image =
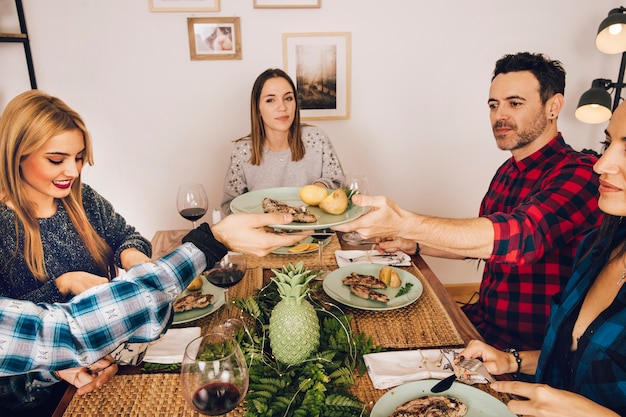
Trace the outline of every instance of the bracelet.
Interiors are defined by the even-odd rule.
[[[522,361],[519,354],[518,350],[514,348],[508,348],[505,352],[511,353],[514,357],[517,364],[517,369],[514,375],[514,379],[519,379],[520,376],[521,366]]]

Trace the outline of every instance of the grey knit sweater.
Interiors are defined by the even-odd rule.
[[[96,265],[73,226],[63,205],[60,201],[57,211],[52,217],[39,219],[46,268],[48,275],[48,280],[44,282],[39,281],[30,273],[23,256],[23,247],[24,237],[21,225],[19,231],[19,245],[16,252],[15,213],[4,204],[0,204],[0,236],[2,236],[2,244],[0,248],[0,296],[39,302],[58,302],[67,301],[70,297],[63,297],[54,283],[54,279],[67,272],[74,271],[83,271],[98,274]],[[127,248],[135,248],[151,257],[151,243],[138,233],[135,228],[127,224],[124,218],[115,211],[112,205],[88,185],[83,184],[82,191],[83,204],[90,222],[96,231],[114,251],[116,265],[121,268],[120,253]]]
[[[223,196],[221,204],[222,214],[231,214],[230,203],[234,198],[246,192],[267,188],[282,187],[299,187],[316,182],[320,182],[330,189],[340,188],[344,180],[344,174],[338,157],[330,140],[322,130],[314,126],[308,125],[302,125],[302,138],[305,148],[305,154],[303,159],[297,162],[291,161],[291,153],[289,149],[282,151],[271,151],[267,149],[263,149],[261,165],[255,166],[249,163],[251,152],[251,138],[243,139],[236,141],[230,157],[230,165],[225,176]]]

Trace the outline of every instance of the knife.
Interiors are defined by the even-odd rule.
[[[439,382],[436,384],[431,388],[431,392],[435,393],[439,393],[448,390],[452,385],[456,379],[456,375],[452,374]]]

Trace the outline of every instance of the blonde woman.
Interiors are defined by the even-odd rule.
[[[81,183],[81,171],[85,163],[93,164],[92,145],[90,136],[81,117],[62,101],[36,90],[31,90],[18,95],[8,103],[0,119],[0,234],[4,242],[0,247],[0,296],[42,303],[64,302],[92,287],[106,283],[117,274],[116,267],[128,268],[150,260],[152,245],[131,226],[113,209],[112,205],[89,186]],[[47,401],[49,386],[63,379],[78,386],[90,378],[90,371],[84,367],[59,371],[56,375],[33,373],[11,377],[10,386],[38,387],[34,394],[20,395],[19,389],[13,398],[2,398],[0,409],[26,409]],[[6,386],[9,382],[3,377],[0,385]],[[108,364],[113,359],[104,359]]]

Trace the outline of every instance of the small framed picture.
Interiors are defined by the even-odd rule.
[[[220,11],[220,0],[149,0],[149,10],[153,12],[185,12],[208,11]]]
[[[219,18],[187,18],[190,53],[191,60],[242,60],[241,38],[240,21],[239,17],[221,17]]]
[[[350,115],[350,45],[351,35],[346,31],[336,33],[289,33],[283,34],[283,52],[284,68],[296,84],[298,96],[301,106],[301,116],[302,120],[348,119]]]
[[[254,0],[254,8],[320,8],[321,0]]]

